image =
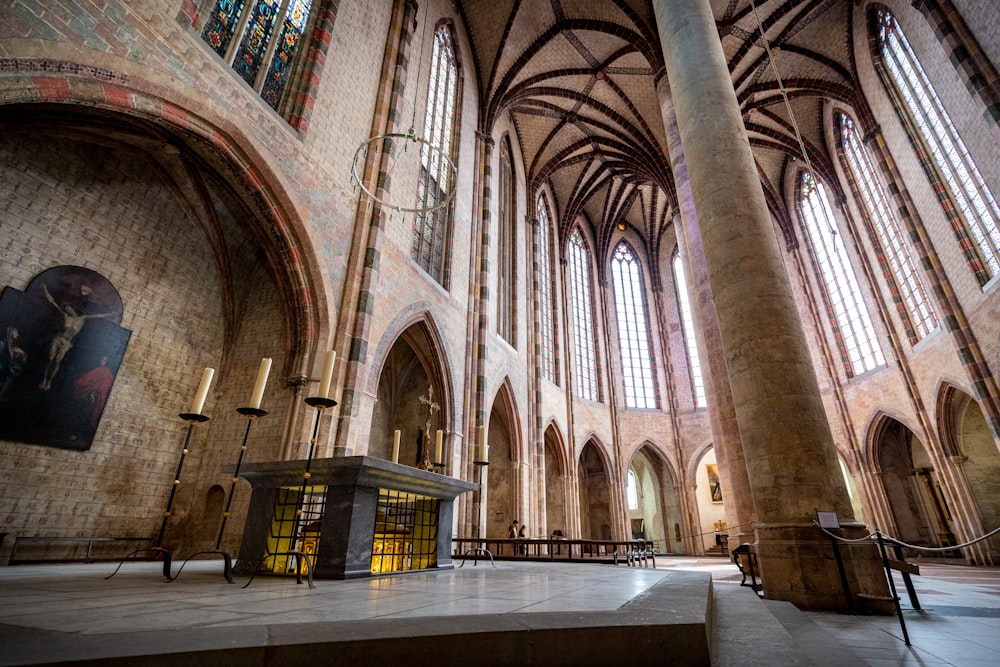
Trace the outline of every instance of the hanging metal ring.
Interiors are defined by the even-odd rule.
[[[438,210],[450,204],[455,195],[455,185],[457,178],[457,169],[452,159],[437,146],[429,141],[409,133],[389,133],[375,136],[361,143],[356,151],[352,167],[352,178],[358,185],[367,197],[386,208],[405,213],[425,213]],[[430,199],[425,206],[409,207],[394,204],[387,198],[383,199],[370,190],[364,183],[359,172],[359,164],[362,168],[371,146],[388,139],[401,139],[426,146],[430,153],[430,162],[439,161],[446,165],[448,180],[451,186],[443,196]]]

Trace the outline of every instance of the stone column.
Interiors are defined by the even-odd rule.
[[[854,519],[808,350],[742,119],[709,0],[653,0],[654,7],[703,246],[706,267],[715,303],[719,330],[757,518],[756,545],[766,596],[813,609],[846,609],[848,604],[828,538],[813,523],[817,511],[835,511],[847,527],[841,531],[846,538],[862,537],[867,530]],[[852,593],[886,594],[886,583],[877,552],[869,543],[840,547]]]
[[[676,222],[678,241],[688,274],[688,282],[691,288],[692,313],[708,402],[708,413],[723,491],[731,549],[745,542],[754,542],[754,524],[756,517],[732,395],[729,387],[726,366],[712,292],[704,259],[704,252],[674,109],[667,78],[662,76],[656,85],[664,122],[668,152],[678,200],[679,218]]]

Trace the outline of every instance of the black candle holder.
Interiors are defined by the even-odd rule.
[[[301,492],[296,511],[296,516],[299,520],[303,514],[302,506],[308,484],[308,481],[311,476],[310,470],[312,461],[314,457],[321,417],[324,410],[337,405],[335,400],[323,397],[315,396],[304,399],[306,403],[316,409],[316,413],[312,435],[305,470],[303,476],[303,480]]]
[[[310,444],[300,492],[296,505],[295,522],[295,535],[303,535],[305,526],[303,526],[304,504],[311,474],[311,464],[314,457],[320,423],[323,411],[336,405],[337,401],[325,397],[313,396],[304,399],[305,403],[315,408],[316,412]],[[301,547],[287,553],[305,561],[311,584],[312,564]]]
[[[216,549],[220,548],[229,514],[243,458],[246,451],[248,438],[251,427],[255,420],[268,414],[266,411],[259,408],[249,407],[240,407],[235,410],[240,414],[248,417],[247,423],[234,473],[231,482],[231,486],[219,531],[216,544]]]
[[[189,445],[195,425],[209,420],[209,417],[201,414],[191,413],[180,413],[179,417],[188,423],[186,435],[171,490],[163,516],[158,536],[155,545],[156,548],[161,548],[162,542],[167,524],[170,516],[177,489],[180,483],[180,479],[186,456],[189,450]]]

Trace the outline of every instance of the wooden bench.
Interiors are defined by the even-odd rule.
[[[98,536],[76,537],[16,536],[14,541],[7,565],[14,565],[47,563],[90,562],[119,560],[135,550],[148,547],[153,540],[149,537],[104,537]]]

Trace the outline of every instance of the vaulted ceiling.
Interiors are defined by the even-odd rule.
[[[670,224],[676,202],[655,82],[666,73],[651,0],[462,0],[457,3],[472,41],[474,67],[481,94],[481,129],[489,133],[504,114],[509,114],[520,146],[529,192],[535,193],[543,183],[551,186],[564,240],[573,224],[582,219],[592,224],[598,252],[603,254],[620,224],[635,229],[653,256],[672,245]],[[776,220],[784,227],[788,218],[778,193],[789,160],[802,158],[796,127],[817,174],[829,176],[832,162],[824,144],[821,118],[825,99],[853,101],[857,90],[852,41],[853,3],[845,0],[710,0],[763,185]]]

